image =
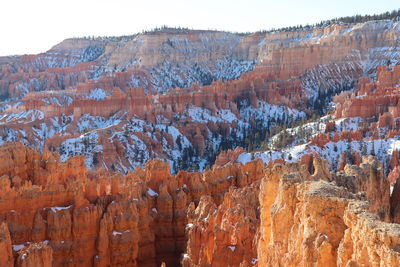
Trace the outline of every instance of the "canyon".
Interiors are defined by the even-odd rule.
[[[347,164],[342,172],[333,173],[329,171],[327,162],[316,155],[311,162],[266,165],[259,159],[243,164],[232,163],[217,165],[203,173],[179,171],[175,176],[170,173],[168,164],[158,160],[149,161],[145,167],[127,175],[88,170],[82,157],[76,157],[61,163],[58,154],[48,151],[42,154],[18,143],[8,143],[0,148],[1,163],[0,244],[1,262],[6,266],[122,266],[179,266],[287,266],[315,264],[315,266],[346,266],[363,263],[367,266],[396,266],[400,265],[399,180],[390,195],[390,183],[383,171],[382,164],[373,156],[363,157],[359,166]]]
[[[164,28],[129,36],[67,39],[42,54],[0,57],[0,226],[0,263],[6,266],[176,266],[192,267],[229,266],[400,266],[400,139],[400,20],[382,20],[357,23],[334,22],[319,26],[243,34],[217,31]]]
[[[391,67],[398,63],[399,22],[384,20],[355,24],[333,24],[325,27],[307,28],[303,30],[247,34],[243,35],[223,32],[167,29],[124,37],[67,39],[43,54],[1,58],[0,92],[4,100],[1,105],[0,130],[0,143],[18,141],[42,151],[46,148],[60,153],[63,161],[72,156],[85,155],[87,167],[102,168],[128,173],[152,158],[167,159],[174,174],[180,169],[193,170],[203,170],[212,164],[220,151],[248,145],[250,139],[268,140],[271,136],[271,129],[286,125],[291,125],[314,114],[323,112],[333,95],[353,88],[359,79],[366,75],[375,80],[377,66],[383,65]]]

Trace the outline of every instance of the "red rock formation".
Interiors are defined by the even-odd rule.
[[[0,226],[0,252],[5,266],[56,266],[60,265],[75,266],[158,266],[164,263],[168,266],[176,266],[181,262],[183,266],[251,266],[258,263],[263,266],[281,264],[317,262],[326,265],[366,262],[355,248],[361,246],[368,250],[374,248],[379,257],[370,260],[390,266],[399,262],[400,255],[392,249],[400,244],[395,237],[399,227],[378,222],[378,216],[385,220],[398,221],[398,182],[389,201],[389,182],[383,175],[382,166],[372,157],[364,158],[360,166],[346,165],[345,172],[332,175],[329,171],[326,162],[316,155],[311,155],[312,166],[293,163],[265,168],[260,159],[246,164],[227,164],[216,166],[203,173],[189,173],[181,171],[176,175],[171,175],[166,164],[160,161],[150,161],[146,167],[128,175],[111,174],[106,171],[86,172],[82,158],[71,159],[65,163],[60,163],[56,155],[48,151],[42,155],[19,144],[6,144],[1,151],[2,162],[0,219],[5,222]],[[45,175],[46,179],[37,179],[35,175]],[[377,225],[383,229],[393,229],[377,232]],[[369,202],[369,207],[363,202],[359,202],[361,198]]]
[[[0,258],[0,263],[4,266],[8,267],[9,266],[14,266],[14,262],[12,250],[12,245],[9,231],[6,222],[5,224],[4,222],[0,224],[0,253],[1,257]]]
[[[367,79],[362,79],[359,83],[356,94],[354,94],[347,98],[343,97],[335,99],[338,103],[335,115],[337,118],[348,117],[356,117],[369,118],[374,116],[378,118],[378,126],[381,127],[397,128],[398,126],[393,119],[400,116],[398,105],[400,96],[398,93],[398,86],[400,83],[400,66],[394,66],[392,70],[388,70],[386,67],[380,66],[377,72],[377,82],[371,82]]]
[[[186,252],[182,259],[182,266],[238,266],[242,264],[254,264],[254,261],[257,257],[256,246],[257,240],[257,232],[259,223],[258,212],[258,183],[253,183],[252,185],[241,189],[236,189],[232,188],[224,195],[224,199],[220,206],[216,206],[212,198],[208,196],[203,196],[199,204],[195,210],[194,205],[190,205],[188,209],[188,223],[186,227],[188,241]]]
[[[210,145],[206,143],[210,135],[229,136],[233,130],[238,128],[236,123],[192,122],[185,112],[188,106],[204,107],[214,114],[219,110],[228,109],[240,119],[239,107],[243,99],[257,109],[261,100],[273,104],[285,106],[308,111],[310,96],[317,96],[319,91],[323,92],[342,89],[357,79],[367,70],[363,70],[360,58],[371,58],[371,65],[390,60],[391,53],[380,52],[377,48],[397,46],[398,31],[379,20],[358,25],[331,25],[327,27],[294,31],[249,34],[244,36],[212,31],[163,31],[116,39],[69,39],[56,46],[46,53],[19,57],[0,58],[0,95],[25,96],[19,101],[11,101],[6,110],[7,114],[36,111],[44,116],[31,120],[24,120],[23,130],[21,120],[4,118],[0,119],[4,126],[0,130],[0,135],[5,135],[5,128],[14,130],[18,138],[37,146],[58,149],[64,140],[82,136],[85,132],[77,130],[77,123],[84,114],[107,117],[118,113],[126,112],[121,122],[105,129],[98,127],[99,143],[105,149],[96,156],[100,166],[110,169],[118,163],[125,167],[133,165],[127,158],[127,148],[112,133],[124,131],[123,126],[132,117],[154,122],[159,118],[163,118],[181,131],[192,143],[198,156],[206,156]],[[384,97],[383,92],[395,92],[389,88],[397,86],[398,68],[388,71],[382,68],[377,73],[378,81],[373,82],[366,78],[361,78],[356,94],[338,97],[337,118],[355,115],[365,117],[382,115],[378,125],[389,125],[396,130],[397,97]],[[196,63],[213,71],[219,61],[226,59],[256,61],[253,70],[243,74],[238,78],[227,81],[216,81],[206,86],[201,86],[197,83],[187,84],[188,88],[165,88],[167,92],[159,93],[154,86],[169,82],[168,73],[155,78],[150,74],[166,61],[182,65],[182,80],[186,79],[185,67]],[[53,137],[38,141],[34,128],[45,123],[51,126],[53,117],[73,116],[73,121],[64,134],[59,132]],[[170,146],[173,138],[170,133],[161,133],[153,129],[156,140],[142,132],[136,133],[144,143],[151,155],[169,159],[162,143],[163,137]],[[87,99],[87,94],[94,88],[102,88],[107,95],[103,100]],[[328,140],[324,138],[316,142],[321,145]],[[179,40],[187,40],[183,48]],[[180,45],[170,46],[175,41]],[[20,130],[26,131],[26,138]],[[186,48],[193,52],[188,54]],[[364,93],[369,95],[361,98]],[[114,141],[111,145],[110,138]]]
[[[383,166],[374,156],[362,157],[362,162],[359,166],[355,165],[347,164],[344,170],[344,174],[340,174],[336,179],[337,184],[340,186],[345,186],[350,191],[354,193],[361,192],[365,192],[366,199],[370,202],[370,212],[379,216],[381,220],[388,221],[390,220],[390,183],[383,173]]]
[[[390,172],[388,176],[389,181],[392,187],[393,186],[394,186],[400,176],[400,171],[399,166],[397,166],[393,168]]]
[[[228,163],[237,162],[237,160],[240,154],[241,154],[246,151],[238,146],[235,150],[230,150],[221,152],[218,156],[215,161],[214,166],[223,166]]]
[[[30,244],[28,247],[21,250],[18,253],[17,263],[16,266],[26,267],[31,266],[38,266],[49,267],[53,266],[53,264],[52,249],[45,242],[42,242],[38,243]]]
[[[278,165],[268,172],[261,183],[260,194],[260,236],[258,244],[258,266],[278,266],[307,265],[311,263],[323,266],[345,266],[362,264],[367,265],[372,264],[390,266],[396,266],[400,264],[400,255],[396,248],[400,231],[399,225],[382,223],[377,216],[368,212],[368,203],[359,200],[360,196],[351,193],[343,187],[338,187],[330,183],[319,181],[306,182],[307,178],[300,172],[298,166],[286,166]],[[368,175],[372,175],[365,163],[360,167],[369,173],[365,173],[367,181],[361,178],[360,182],[368,186],[368,190],[374,190],[378,192],[382,190],[388,190],[389,186],[382,183],[372,185],[367,179],[380,180]],[[375,254],[362,252],[373,250]],[[336,181],[341,183],[339,176]]]
[[[60,162],[56,154],[47,151],[42,155],[37,152],[18,144],[9,143],[1,147],[0,154],[3,159],[1,167],[1,192],[0,219],[6,222],[8,227],[3,224],[1,250],[4,255],[11,255],[7,261],[14,262],[10,244],[27,247],[15,254],[17,264],[26,266],[50,264],[54,265],[81,266],[93,265],[100,266],[149,266],[160,265],[163,261],[169,266],[176,266],[186,246],[185,227],[187,223],[186,210],[189,202],[198,203],[203,195],[210,194],[216,203],[221,204],[225,192],[232,186],[244,187],[261,179],[263,171],[263,163],[259,160],[243,165],[228,164],[222,167],[215,167],[203,174],[180,172],[175,176],[170,174],[168,164],[160,161],[150,161],[145,168],[126,176],[111,174],[103,170],[87,173],[83,157],[73,158],[64,163]]]

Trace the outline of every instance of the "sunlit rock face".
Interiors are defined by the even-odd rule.
[[[252,266],[400,266],[400,231],[399,132],[398,92],[400,79],[398,40],[400,23],[395,21],[373,21],[359,24],[335,25],[291,31],[245,34],[210,31],[168,29],[124,37],[81,39],[68,39],[42,54],[0,58],[0,262],[5,266]],[[266,150],[253,153],[255,140]],[[304,122],[317,113],[327,116]]]
[[[61,162],[58,154],[46,150],[43,154],[17,143],[8,143],[0,148],[0,155],[3,160],[0,169],[0,218],[2,222],[0,230],[0,247],[1,259],[6,266],[57,266],[61,265],[74,266],[159,266],[163,261],[169,266],[177,266],[186,247],[185,228],[187,224],[187,208],[190,203],[199,203],[201,196],[209,195],[219,205],[231,186],[243,187],[261,179],[263,172],[263,165],[261,161],[252,162],[244,166],[231,164],[209,170],[204,173],[190,173],[181,171],[176,175],[171,175],[168,163],[157,160],[149,161],[144,169],[139,168],[136,172],[125,175],[103,171],[88,171],[83,157],[77,157]]]
[[[181,171],[175,175],[170,174],[169,164],[158,160],[149,161],[145,167],[127,175],[104,170],[92,171],[85,166],[83,157],[76,157],[61,163],[58,154],[47,151],[41,153],[17,143],[8,143],[0,148],[0,155],[3,160],[0,170],[1,193],[0,198],[0,247],[1,259],[5,266],[122,266],[160,266],[163,262],[167,266],[274,266],[279,265],[290,266],[315,263],[332,266],[373,262],[378,265],[397,266],[400,262],[399,244],[400,228],[398,221],[399,188],[397,183],[390,196],[390,182],[382,171],[382,166],[375,157],[364,157],[359,165],[346,165],[343,172],[330,173],[327,163],[317,155],[313,156],[310,162],[265,165],[259,158],[244,165],[227,162],[222,166],[216,165],[204,172],[189,172]],[[366,254],[362,251],[375,251]]]

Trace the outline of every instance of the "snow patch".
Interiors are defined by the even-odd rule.
[[[103,89],[99,88],[97,88],[90,90],[90,91],[86,96],[85,98],[89,99],[93,99],[98,101],[103,100],[107,97],[107,93]]]
[[[149,196],[154,197],[158,197],[159,195],[159,194],[150,188],[148,188],[147,193]]]
[[[51,211],[54,212],[60,211],[63,210],[67,210],[71,208],[72,206],[71,204],[70,206],[62,207],[51,207]]]

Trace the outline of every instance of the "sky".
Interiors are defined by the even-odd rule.
[[[0,0],[0,7],[0,56],[22,54],[34,54],[47,51],[53,46],[67,38],[89,36],[110,36],[127,35],[151,29],[162,25],[187,27],[194,29],[212,29],[239,32],[250,32],[265,29],[276,28],[301,24],[314,23],[332,18],[357,14],[376,14],[400,8],[399,0],[252,0],[86,0]]]

